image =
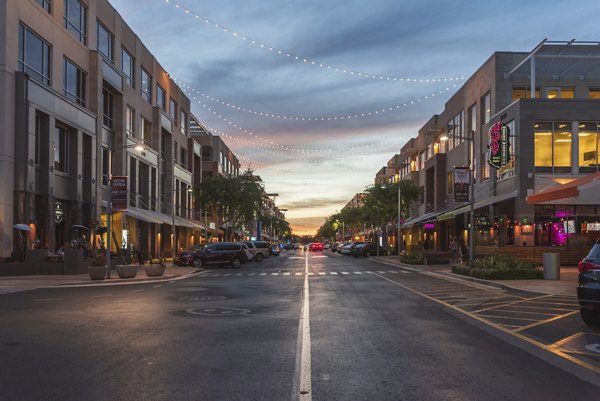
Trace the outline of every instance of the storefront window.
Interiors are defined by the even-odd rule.
[[[572,163],[571,155],[572,143],[571,122],[536,122],[534,126],[534,147],[535,167],[549,168],[547,172],[570,172]]]
[[[512,100],[514,101],[518,99],[527,98],[531,98],[531,89],[528,87],[514,87],[512,93]],[[535,92],[535,98],[540,98],[540,89],[536,87]]]

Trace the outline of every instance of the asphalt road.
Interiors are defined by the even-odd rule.
[[[239,269],[213,267],[190,279],[170,282],[89,288],[48,289],[0,295],[0,400],[346,400],[591,400],[598,399],[599,388],[459,318],[450,308],[409,289],[405,283],[415,283],[420,273],[406,271],[369,260],[350,258],[328,252],[307,255],[299,252],[244,265]]]

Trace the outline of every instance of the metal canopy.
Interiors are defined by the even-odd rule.
[[[573,40],[569,41],[549,41],[545,39],[537,46],[519,63],[515,67],[505,74],[506,78],[514,75],[530,77],[531,82],[532,96],[535,96],[535,84],[536,76],[552,77],[554,79],[558,79],[565,75],[577,77],[582,80],[594,76],[600,76],[600,42],[580,41]]]

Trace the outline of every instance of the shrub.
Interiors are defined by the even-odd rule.
[[[452,265],[452,273],[464,275],[476,278],[491,280],[524,279],[538,279],[543,278],[543,272],[536,269],[534,263],[515,258],[509,255],[498,255],[474,260],[471,266]]]
[[[106,266],[106,258],[104,255],[100,254],[97,254],[90,262],[90,266]]]

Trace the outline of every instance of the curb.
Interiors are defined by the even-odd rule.
[[[67,283],[48,286],[41,286],[36,288],[57,288],[80,287],[98,287],[105,286],[128,285],[134,284],[155,283],[170,281],[187,279],[200,273],[205,270],[202,268],[180,275],[167,275],[154,278],[150,277],[143,279],[139,279],[133,278],[129,279],[115,278],[91,281],[84,281],[72,283]]]

